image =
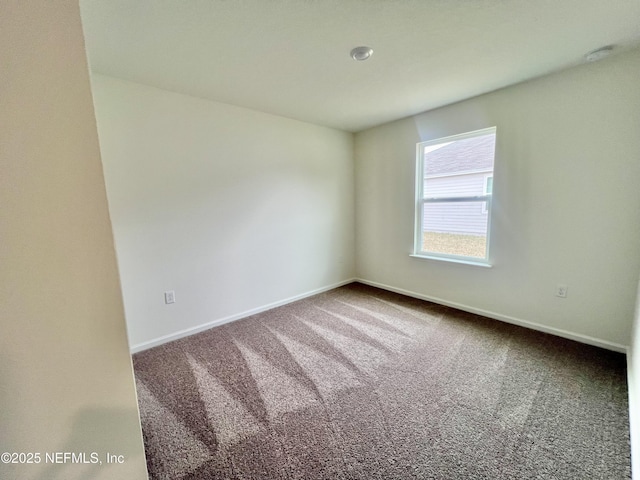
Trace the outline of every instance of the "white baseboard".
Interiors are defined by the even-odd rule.
[[[188,328],[171,334],[162,336],[155,339],[130,346],[130,351],[132,354],[182,338],[189,336],[214,327],[228,323],[278,307],[348,284],[356,281],[355,277],[340,282],[310,291],[279,301],[265,305],[233,315],[218,319],[193,327]]]
[[[368,285],[423,300],[454,308],[471,313],[542,332],[551,334],[586,344],[603,348],[622,353],[626,353],[628,347],[623,345],[568,331],[505,315],[438,298],[429,296],[379,283],[356,277],[356,281]]]
[[[631,348],[627,353],[627,376],[628,390],[629,412],[630,443],[631,455],[631,471],[633,480],[640,480],[640,401],[637,397],[636,375],[633,368],[633,361],[630,354]]]
[[[623,345],[568,331],[505,315],[426,295],[361,278],[352,278],[282,300],[229,316],[186,329],[145,342],[130,346],[131,353],[135,353],[221,325],[228,323],[309,297],[353,282],[358,282],[393,292],[443,305],[508,323],[535,330],[591,345],[626,354],[628,347]]]

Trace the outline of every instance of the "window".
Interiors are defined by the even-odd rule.
[[[447,260],[489,266],[489,237],[492,197],[496,128],[485,129],[417,144],[416,209],[416,227],[414,256]]]

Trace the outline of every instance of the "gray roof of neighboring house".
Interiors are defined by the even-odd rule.
[[[425,176],[442,175],[449,173],[454,174],[460,172],[471,171],[492,170],[493,166],[495,145],[495,135],[490,134],[459,140],[426,154]]]

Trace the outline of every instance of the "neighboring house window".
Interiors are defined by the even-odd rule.
[[[492,199],[496,128],[485,129],[417,144],[416,225],[414,256],[433,258],[484,265],[489,265],[489,236]]]
[[[484,181],[484,185],[483,194],[485,195],[489,194],[490,195],[492,194],[493,186],[493,175],[486,175]],[[488,209],[487,202],[483,202],[483,213],[488,213]]]

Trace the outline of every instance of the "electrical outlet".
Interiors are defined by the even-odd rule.
[[[164,296],[165,304],[171,304],[175,303],[175,291],[166,291],[168,292],[164,292]]]
[[[566,298],[567,296],[568,289],[567,285],[563,284],[559,284],[557,285],[556,296],[562,298]]]

